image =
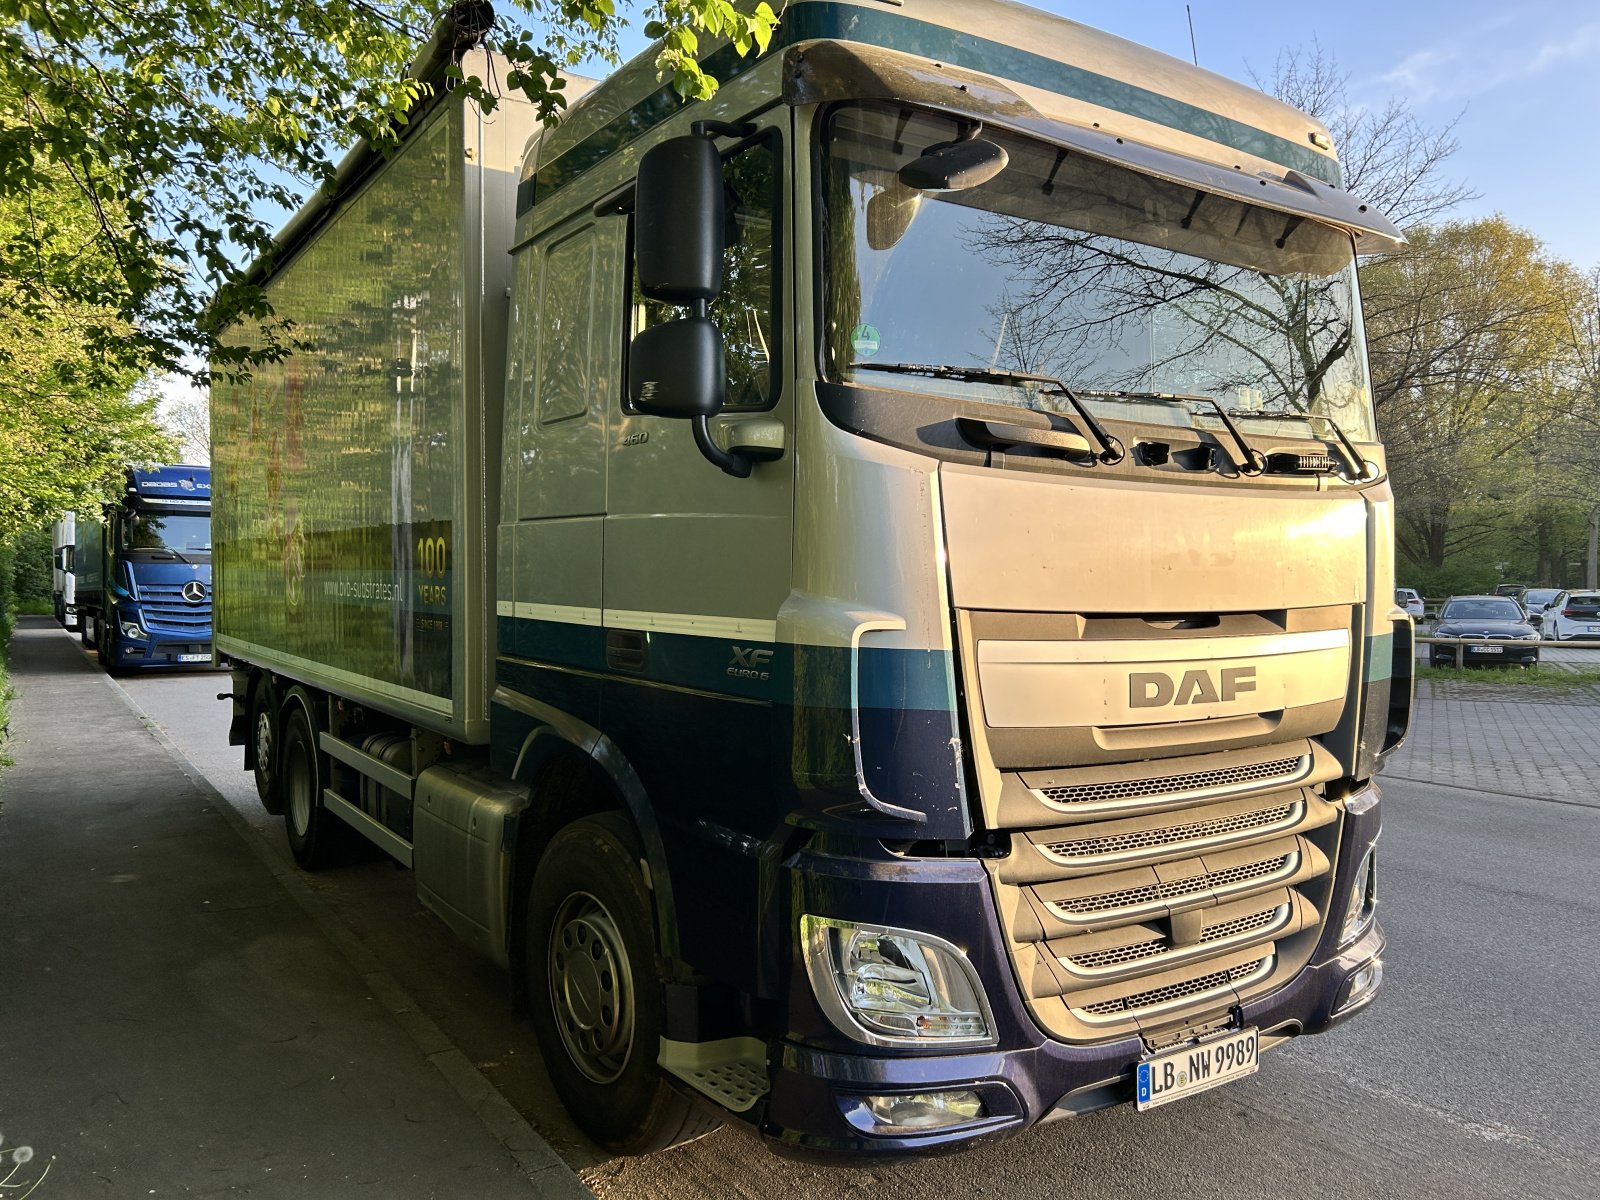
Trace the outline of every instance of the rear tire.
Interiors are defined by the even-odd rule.
[[[248,719],[248,735],[252,740],[254,752],[253,773],[258,796],[265,810],[271,815],[282,815],[284,808],[283,790],[279,768],[280,729],[281,721],[276,690],[264,677],[252,691]]]
[[[281,731],[278,771],[282,793],[282,805],[288,842],[296,862],[305,870],[316,870],[337,861],[348,844],[347,826],[323,807],[322,793],[329,775],[326,757],[318,748],[316,731],[310,716],[312,700],[298,687],[290,692],[277,724]]]
[[[662,988],[657,974],[652,902],[639,868],[644,856],[630,822],[620,814],[608,813],[580,819],[556,833],[538,865],[528,899],[524,969],[541,1051],[554,1087],[576,1124],[600,1145],[620,1154],[644,1154],[686,1141],[715,1129],[721,1121],[668,1084],[655,1063],[662,1029]]]

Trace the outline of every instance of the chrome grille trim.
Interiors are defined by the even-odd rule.
[[[1048,903],[1066,920],[1085,924],[1090,918],[1121,918],[1163,912],[1189,904],[1200,903],[1211,897],[1223,897],[1291,878],[1300,867],[1301,856],[1294,852],[1218,871],[1126,890]]]
[[[1121,858],[1154,849],[1190,848],[1213,844],[1244,834],[1254,835],[1278,832],[1288,828],[1297,822],[1304,805],[1296,803],[1275,805],[1228,816],[1108,836],[1072,838],[1046,844],[1039,847],[1058,860],[1067,861],[1088,858]]]
[[[1312,771],[1313,755],[1305,754],[1256,763],[1138,779],[1112,780],[1095,783],[1032,788],[1033,794],[1048,806],[1068,812],[1114,811],[1119,808],[1158,803],[1214,799],[1257,789],[1287,787],[1306,777]]]
[[[1145,940],[1129,945],[1062,958],[1061,962],[1076,974],[1088,977],[1117,974],[1131,963],[1139,963],[1151,971],[1177,965],[1189,959],[1245,944],[1277,932],[1288,924],[1293,911],[1292,905],[1286,903],[1267,907],[1259,912],[1232,919],[1214,926],[1204,926],[1199,941],[1191,946],[1174,946],[1164,937]]]
[[[1122,1021],[1131,1018],[1150,1016],[1199,1001],[1229,995],[1238,987],[1246,986],[1270,974],[1276,955],[1269,953],[1261,959],[1183,981],[1074,1009],[1087,1022]]]

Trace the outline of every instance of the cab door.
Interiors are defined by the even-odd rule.
[[[774,753],[774,721],[785,698],[784,656],[774,637],[778,611],[790,592],[794,485],[793,408],[796,400],[783,386],[785,357],[794,352],[784,326],[786,129],[766,121],[748,138],[721,140],[734,237],[725,254],[723,292],[710,311],[724,338],[728,381],[723,414],[712,421],[713,437],[744,421],[782,422],[786,452],[740,480],[710,464],[694,444],[690,422],[632,413],[620,388],[609,436],[603,584],[607,671],[602,704],[604,727],[636,770],[658,814],[674,878],[695,880],[695,888],[677,887],[684,956],[695,961],[694,937],[717,933],[720,966],[755,958],[728,952],[728,937],[755,934],[756,840],[768,836],[777,820],[787,755]],[[635,333],[680,311],[642,299],[633,281],[630,238],[626,346]]]

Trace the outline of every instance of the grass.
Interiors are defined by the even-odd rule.
[[[1525,668],[1511,666],[1458,668],[1423,666],[1419,664],[1415,673],[1419,680],[1455,681],[1474,684],[1538,687],[1566,690],[1600,685],[1600,669],[1585,668],[1569,669],[1543,664]]]
[[[12,760],[6,752],[6,745],[9,735],[10,704],[14,694],[9,684],[8,671],[9,644],[12,622],[8,614],[0,612],[0,770],[12,765]]]

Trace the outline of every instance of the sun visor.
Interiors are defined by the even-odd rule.
[[[785,53],[784,101],[791,106],[849,99],[888,100],[940,109],[1034,136],[1052,144],[1198,190],[1345,228],[1354,236],[1358,255],[1398,252],[1407,244],[1404,234],[1381,213],[1341,189],[1287,168],[1266,168],[1257,172],[1216,164],[1049,117],[996,77],[892,50],[846,42],[822,40],[795,45]]]

